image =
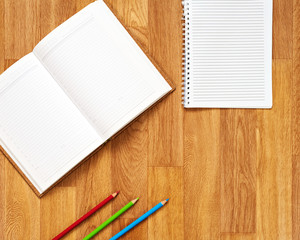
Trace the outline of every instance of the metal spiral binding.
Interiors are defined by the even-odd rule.
[[[189,70],[190,66],[190,28],[189,24],[190,26],[189,5],[189,1],[191,0],[182,0],[182,40],[183,38],[182,47],[182,99],[182,103],[184,106],[189,104],[190,94],[189,90],[190,88],[190,81],[189,83],[190,78],[190,74]]]

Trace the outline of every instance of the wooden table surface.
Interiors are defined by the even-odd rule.
[[[121,194],[112,202],[69,234],[65,239],[80,239],[133,198],[140,197],[139,202],[129,211],[98,235],[95,239],[107,239],[164,198],[171,198],[166,206],[121,239],[148,240],[202,240],[248,240],[252,239],[281,240],[300,239],[300,161],[299,134],[300,100],[300,11],[299,0],[274,0],[273,61],[273,94],[274,104],[272,110],[214,109],[185,110],[181,105],[181,4],[179,0],[107,0],[113,11],[134,37],[165,71],[178,88],[173,94],[142,116],[124,132],[106,145],[98,154],[87,161],[41,199],[37,197],[5,157],[0,154],[0,239],[50,239],[114,191],[121,190]],[[50,31],[93,0],[0,0],[0,68],[1,72],[30,51]]]

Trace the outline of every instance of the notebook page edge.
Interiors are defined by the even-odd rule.
[[[31,52],[21,58],[13,64],[2,73],[0,75],[0,93],[4,91],[5,91],[6,88],[22,75],[28,66],[26,66],[27,62],[28,64],[30,63],[30,59],[34,58],[32,57],[36,58],[32,51]]]
[[[25,180],[30,186],[31,188],[35,188],[32,190],[38,195],[43,193],[44,191],[31,176],[14,155],[13,153],[9,151],[9,150],[4,143],[3,143],[0,138],[0,153],[1,151],[4,155],[10,162],[18,171]]]
[[[28,67],[30,67],[30,61],[33,57],[36,58],[32,51],[31,53],[30,53],[24,56],[23,57],[13,64],[3,72],[0,76],[0,94],[3,92],[12,84],[19,78],[28,70]],[[9,149],[2,140],[0,135],[0,149],[2,146],[3,152],[3,153],[17,169],[20,173],[20,174],[26,178],[27,178],[26,181],[28,181],[33,185],[35,189],[34,188],[35,193],[36,191],[41,194],[43,191],[37,183],[22,165],[19,161]],[[26,67],[27,62],[29,65],[27,66]]]
[[[51,181],[49,180],[45,185],[41,194],[48,190],[49,189],[55,184],[59,181],[74,168],[79,164],[91,154],[95,151],[106,142],[101,141],[101,142],[94,141],[91,145],[90,145],[83,151],[82,151],[72,159],[70,160],[68,164],[64,165],[62,169],[61,167],[57,173],[56,171],[55,175],[51,176]]]
[[[60,174],[57,178],[47,185],[43,187],[39,186],[39,185],[31,176],[10,151],[0,139],[0,152],[6,157],[19,173],[22,177],[32,189],[37,196],[40,197],[43,195],[59,182],[72,171],[76,168],[85,160],[97,151],[104,143],[96,144],[95,145],[90,147],[82,156],[78,156],[78,160],[74,161],[76,163],[74,164],[73,164],[69,167],[65,169],[63,173]]]
[[[273,0],[267,0],[267,4],[265,6],[265,11],[266,15],[265,20],[266,29],[265,40],[265,44],[266,44],[265,48],[266,54],[265,52],[266,79],[266,85],[267,83],[266,90],[266,96],[265,107],[270,109],[273,107],[273,103],[272,82],[272,52],[273,38],[272,34],[273,30]]]

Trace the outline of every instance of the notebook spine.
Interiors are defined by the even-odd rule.
[[[182,0],[182,104],[185,106],[189,105],[190,101],[190,91],[189,93],[190,88],[190,84],[189,79],[190,81],[190,71],[189,73],[190,67],[190,23],[189,8],[190,0]]]

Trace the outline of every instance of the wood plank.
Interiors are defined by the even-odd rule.
[[[221,238],[221,240],[256,240],[257,238],[256,239],[256,234],[254,233],[222,233]]]
[[[291,239],[292,229],[291,203],[292,195],[292,176],[291,171],[292,167],[291,150],[291,112],[292,60],[274,60],[273,65],[273,96],[274,102],[272,110],[258,110],[257,141],[257,218],[258,239],[281,239],[279,240]]]
[[[184,189],[185,203],[184,201],[185,223],[184,227],[186,239],[193,239],[202,240],[213,239],[215,240],[220,239],[220,187],[221,171],[220,141],[220,110],[195,109],[186,111],[184,117],[185,148],[184,153]]]
[[[39,239],[40,233],[40,203],[38,198],[25,181],[17,171],[6,158],[5,165],[5,178],[4,182],[6,183],[5,198],[5,224],[4,239],[24,239],[24,236],[29,239],[35,240]]]
[[[149,166],[183,166],[183,133],[182,129],[183,119],[183,109],[181,105],[181,61],[182,57],[181,20],[181,4],[173,0],[151,0],[149,3],[149,28],[150,54],[156,62],[168,76],[178,89],[169,96],[162,102],[153,108],[148,114],[149,124],[149,129],[151,133],[149,140],[149,153],[151,154],[149,160]]]
[[[293,240],[297,240],[300,239],[300,156],[293,156],[293,170],[292,177],[293,175],[292,194],[292,212],[293,236]]]
[[[294,0],[293,3],[293,83],[292,87],[293,91],[292,108],[292,127],[293,141],[292,145],[293,163],[292,175],[293,179],[292,192],[292,210],[293,240],[300,239],[300,146],[300,132],[299,128],[300,124],[300,65],[300,0]]]
[[[119,189],[112,189],[112,181],[111,166],[112,162],[111,151],[111,143],[109,142],[96,154],[88,160],[71,174],[69,179],[65,179],[73,182],[76,187],[76,219],[83,215],[111,194],[119,190]],[[112,208],[113,204],[116,199],[113,199],[87,220],[82,223],[80,227],[76,229],[76,233],[77,239],[84,237],[112,215]],[[112,227],[111,225],[107,227],[97,235],[101,239],[110,239],[112,232]]]
[[[76,1],[68,0],[61,1],[59,0],[47,1],[49,0],[38,0],[41,2],[40,7],[41,5],[40,13],[41,11],[41,16],[40,39],[44,38],[44,37],[58,26],[69,18],[76,13]]]
[[[184,215],[183,202],[183,172],[181,167],[171,167],[167,168],[163,167],[157,167],[151,168],[151,166],[148,170],[148,209],[150,209],[162,201],[169,198],[169,202],[157,212],[148,218],[148,239],[173,239],[179,240],[184,239],[183,220]]]
[[[256,232],[256,135],[255,131],[256,125],[256,110],[232,109],[230,110],[221,110],[221,127],[220,135],[221,141],[220,143],[221,151],[221,232],[230,232],[235,233],[252,232]]]
[[[40,202],[41,206],[41,232],[40,239],[51,239],[62,231],[76,220],[76,216],[75,211],[76,207],[76,189],[73,187],[56,187],[55,191],[51,191],[42,198]],[[67,234],[67,239],[78,239],[75,232],[72,231]]]
[[[134,228],[121,238],[123,239],[130,239],[147,240],[147,220],[145,220],[136,227]],[[137,219],[133,218],[129,218],[127,219],[117,219],[115,222],[113,231],[114,233],[115,234],[122,230],[123,229],[135,220]],[[137,202],[136,204],[138,204]]]
[[[4,0],[5,4],[5,22],[4,20],[5,27],[5,59],[19,59],[33,50],[34,46],[38,43],[39,39],[40,19],[40,0]]]
[[[130,210],[121,216],[121,218],[136,218],[142,214],[147,208],[147,150],[148,136],[147,119],[145,115],[143,115],[125,130],[121,134],[111,141],[112,143],[112,166],[111,164],[112,172],[112,184],[113,188],[120,190],[122,194],[113,202],[113,212],[116,212],[133,199],[140,197],[139,203]]]
[[[273,59],[291,59],[293,55],[293,0],[274,0],[273,3]]]
[[[298,0],[294,0],[293,23],[293,87],[292,85],[293,92],[293,107],[292,112],[293,120],[292,125],[293,129],[293,155],[300,156],[300,128],[299,130],[300,122],[300,1]]]

